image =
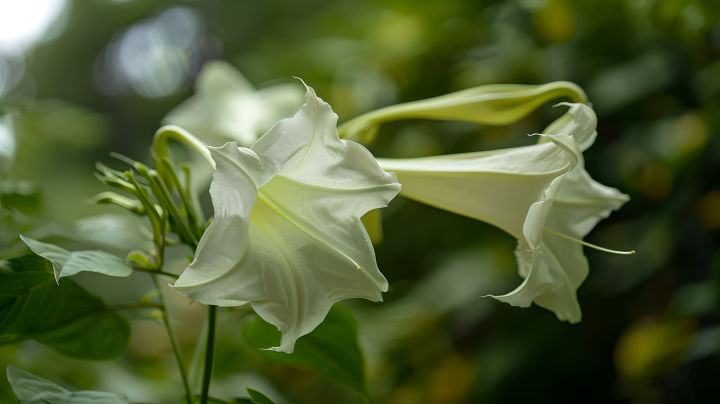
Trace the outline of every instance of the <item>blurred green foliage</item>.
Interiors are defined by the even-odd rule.
[[[368,398],[363,355],[358,344],[357,331],[357,324],[352,314],[341,303],[336,303],[319,326],[309,334],[297,341],[292,355],[266,350],[270,347],[280,346],[280,333],[277,328],[257,317],[243,326],[243,340],[260,355],[276,362],[308,368],[316,370],[324,377],[343,386],[347,387]]]
[[[93,296],[71,279],[62,279],[62,286],[53,272],[53,267],[47,260],[34,256],[26,257],[4,261],[1,269],[0,304],[0,342],[7,344],[31,338],[64,355],[80,359],[93,360],[107,360],[116,358],[124,351],[130,336],[130,325],[127,319],[115,310],[106,306],[100,298]]]
[[[377,403],[632,402],[636,403],[715,402],[720,396],[713,384],[720,369],[720,168],[720,10],[713,0],[445,0],[310,0],[302,2],[97,0],[71,2],[67,26],[54,40],[38,45],[25,59],[26,70],[15,87],[0,98],[0,112],[16,112],[17,152],[11,170],[0,179],[0,243],[3,251],[21,249],[18,233],[41,232],[66,244],[86,246],[103,242],[103,225],[95,240],[78,236],[91,216],[119,209],[85,204],[85,200],[107,189],[93,178],[94,163],[115,151],[141,161],[150,161],[148,147],[165,114],[193,93],[191,86],[204,61],[222,58],[234,65],[258,88],[302,78],[330,103],[342,122],[373,109],[491,83],[537,84],[558,80],[574,81],[586,90],[599,118],[597,142],[585,153],[587,171],[599,181],[631,195],[632,200],[589,234],[589,242],[612,248],[637,250],[635,257],[613,256],[586,249],[592,273],[578,292],[584,320],[576,326],[558,322],[553,314],[536,307],[519,309],[478,296],[506,293],[518,284],[511,237],[491,226],[398,197],[383,212],[385,241],[376,248],[379,267],[392,285],[382,304],[349,300],[346,305],[356,314],[370,391]],[[134,332],[128,350],[114,362],[92,363],[65,358],[33,342],[0,346],[0,365],[13,365],[66,386],[127,394],[131,401],[177,402],[182,394],[165,329],[150,317],[128,312]],[[242,326],[250,313],[243,307],[221,313],[213,395],[238,398],[251,386],[282,403],[360,402],[359,396],[334,385],[317,372],[263,359],[242,343]],[[525,135],[539,131],[563,112],[546,105],[519,123],[505,127],[454,122],[411,120],[384,124],[370,149],[377,157],[411,157],[512,147],[534,142]],[[149,278],[138,274],[120,281],[87,273],[76,280],[111,305],[136,301],[153,287]],[[173,295],[180,341],[189,357],[202,324],[204,310]],[[158,57],[145,45],[161,30],[170,39]],[[13,403],[6,381],[0,381],[0,402]],[[176,249],[175,270],[181,270],[188,260]],[[141,239],[113,225],[126,243]],[[204,199],[205,214],[212,214],[209,198]]]

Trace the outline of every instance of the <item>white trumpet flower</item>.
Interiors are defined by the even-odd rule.
[[[581,320],[581,311],[575,293],[588,274],[588,264],[582,250],[581,239],[588,234],[597,223],[629,200],[628,196],[594,181],[584,169],[582,151],[590,147],[596,136],[596,117],[591,108],[583,104],[565,104],[571,107],[568,112],[549,127],[537,145],[492,151],[410,159],[377,159],[384,170],[394,171],[403,187],[400,194],[426,204],[490,223],[504,230],[519,240],[516,253],[520,275],[526,280],[516,289],[505,295],[492,297],[516,306],[527,307],[533,302],[554,312],[559,319],[574,323]]]
[[[216,60],[205,64],[195,83],[196,94],[169,112],[163,120],[163,124],[177,125],[190,132],[208,145],[219,146],[228,142],[237,141],[238,145],[248,147],[279,120],[291,116],[302,103],[302,91],[294,84],[282,84],[271,86],[258,90],[236,69],[226,61]]]
[[[387,282],[378,269],[372,245],[360,219],[367,211],[385,206],[401,190],[395,175],[382,170],[369,152],[358,143],[339,139],[336,126],[337,118],[329,105],[316,96],[313,88],[307,87],[306,103],[293,118],[280,121],[250,148],[238,147],[234,141],[221,147],[210,147],[210,153],[217,166],[210,189],[215,212],[212,222],[200,241],[195,258],[172,287],[178,292],[205,305],[236,306],[249,302],[260,317],[279,328],[282,334],[281,344],[273,350],[291,353],[297,339],[311,331],[323,320],[333,303],[344,299],[360,297],[375,301],[382,300],[381,292],[387,291]]]

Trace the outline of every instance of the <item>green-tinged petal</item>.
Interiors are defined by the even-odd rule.
[[[361,217],[370,210],[386,206],[400,189],[394,175],[383,171],[368,151],[356,143],[338,139],[336,127],[337,117],[326,102],[322,102],[308,86],[305,104],[295,117],[279,122],[249,149],[239,148],[233,141],[220,148],[209,148],[217,166],[210,189],[215,213],[212,223],[200,241],[195,259],[174,285],[175,291],[206,304],[232,306],[250,302],[257,313],[282,332],[281,344],[273,350],[292,352],[295,341],[315,328],[323,319],[334,302],[349,298],[360,297],[376,301],[381,299],[381,292],[387,290],[387,282],[377,268],[371,242],[362,225]]]
[[[582,89],[574,83],[562,81],[540,85],[489,85],[477,87],[429,99],[391,106],[368,113],[353,119],[340,126],[338,130],[341,137],[354,140],[366,144],[373,140],[381,123],[403,119],[426,119],[459,120],[494,125],[506,125],[518,121],[547,101],[562,97],[568,97],[574,102],[583,103],[587,102],[587,97]]]
[[[219,146],[227,142],[237,141],[239,145],[248,147],[277,121],[291,115],[302,103],[302,92],[298,86],[287,84],[273,86],[258,90],[236,69],[226,61],[219,60],[206,63],[198,77],[195,85],[196,91],[195,95],[171,111],[163,120],[163,124],[173,124],[184,128],[197,136],[209,145]]]
[[[119,258],[111,254],[101,251],[79,251],[71,252],[52,244],[40,242],[21,235],[21,239],[25,242],[32,251],[51,262],[54,270],[56,281],[65,276],[71,276],[83,271],[95,272],[114,277],[126,277],[132,275],[133,269]]]
[[[88,391],[71,392],[46,380],[19,369],[12,366],[7,366],[7,374],[9,383],[16,397],[21,404],[51,403],[56,404],[129,404],[129,400],[125,395],[102,392]]]

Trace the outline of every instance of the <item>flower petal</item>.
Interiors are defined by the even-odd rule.
[[[551,143],[488,152],[470,153],[424,158],[404,159],[378,159],[379,164],[386,170],[394,171],[403,187],[402,195],[436,207],[492,224],[506,231],[518,239],[525,238],[528,213],[537,202],[536,211],[543,204],[544,194],[554,180],[570,171],[573,167],[566,151],[560,146],[572,142],[572,138],[558,134]],[[536,228],[536,223],[529,233]],[[569,153],[575,159],[576,155]]]
[[[256,180],[262,177],[263,168],[257,155],[249,149],[237,147],[236,142],[231,142],[220,148],[209,148],[213,158],[217,165],[210,191],[215,212],[212,222],[199,242],[195,258],[172,287],[179,293],[204,303],[225,306],[234,306],[244,304],[247,299],[225,297],[229,292],[223,293],[224,288],[232,292],[236,285],[224,283],[222,279],[226,273],[232,270],[243,257],[249,245],[249,231],[250,217],[257,198],[257,189]],[[216,287],[219,292],[211,293]]]
[[[560,103],[555,106],[567,106],[571,108],[562,116],[548,126],[542,133],[547,135],[572,133],[581,151],[587,150],[594,142],[597,136],[596,128],[597,126],[597,118],[593,110],[587,105],[579,103]],[[542,137],[538,140],[538,143],[547,142],[548,138]]]

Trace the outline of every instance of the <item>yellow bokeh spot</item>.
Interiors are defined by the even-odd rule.
[[[445,359],[433,373],[430,379],[428,397],[427,403],[434,404],[458,404],[467,402],[468,395],[475,379],[475,363],[469,359],[459,355],[451,355]]]
[[[663,164],[657,163],[646,164],[642,172],[640,188],[644,195],[651,200],[661,201],[667,199],[671,194],[673,186],[673,178],[672,174]]]
[[[704,195],[698,204],[696,214],[702,226],[709,230],[720,228],[720,190],[713,190]]]
[[[679,118],[676,125],[677,135],[679,138],[679,154],[684,155],[699,149],[705,144],[707,137],[707,132],[704,123],[698,115],[690,112],[685,114]]]
[[[545,8],[540,9],[536,11],[533,17],[533,21],[536,31],[540,37],[550,42],[566,42],[570,40],[574,37],[576,29],[575,22],[570,7],[565,1],[559,0],[550,0]]]
[[[645,318],[626,329],[616,345],[615,354],[615,363],[618,374],[622,380],[628,383],[635,383],[645,380],[650,380],[655,376],[676,367],[681,363],[683,351],[695,336],[697,326],[693,319],[673,320],[665,320]]]
[[[393,12],[386,12],[379,21],[372,36],[373,42],[377,49],[395,57],[411,57],[420,53],[425,49],[424,38],[424,30],[422,22],[415,16],[401,14]]]

